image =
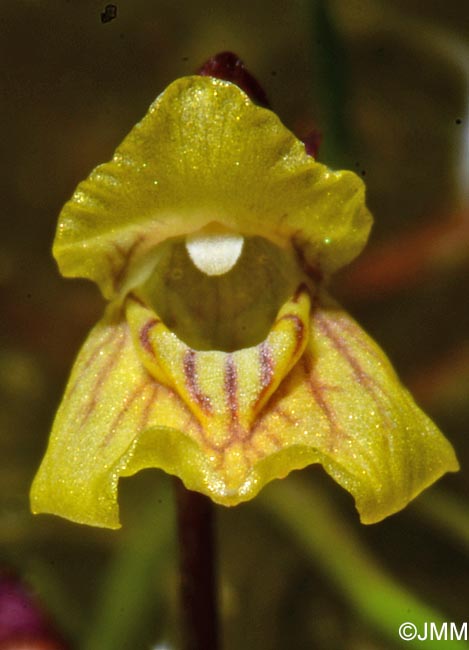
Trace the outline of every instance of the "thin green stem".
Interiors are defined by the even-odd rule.
[[[349,154],[351,146],[350,118],[347,114],[350,75],[348,70],[346,49],[341,36],[335,24],[332,13],[331,3],[326,0],[317,0],[311,5],[312,12],[313,41],[315,45],[313,53],[313,63],[317,79],[315,90],[321,112],[319,125],[323,136],[320,148],[320,160],[333,167],[338,168],[350,166]]]
[[[433,622],[439,631],[444,625],[446,617],[428,605],[419,597],[386,572],[350,526],[342,518],[319,488],[311,489],[304,481],[291,479],[287,481],[273,483],[258,497],[257,502],[276,518],[282,529],[293,537],[297,544],[337,587],[356,612],[366,621],[393,642],[396,647],[421,648],[423,643],[417,638],[406,641],[399,640],[399,628],[403,624],[410,621],[420,633],[425,633],[426,626]],[[468,650],[469,644],[464,640],[445,640],[445,650]],[[442,642],[436,638],[425,641],[425,650],[439,650]]]
[[[113,650],[120,648],[141,647],[143,627],[156,619],[163,620],[165,611],[165,603],[164,578],[173,537],[173,523],[174,515],[171,491],[163,480],[154,495],[148,495],[147,501],[140,510],[134,513],[133,524],[124,531],[104,577],[98,596],[95,613],[90,623],[87,636],[80,646],[81,650]],[[155,580],[160,581],[160,589],[154,590]]]
[[[447,536],[452,538],[467,553],[469,550],[469,515],[467,502],[459,497],[444,493],[443,491],[433,488],[431,492],[425,493],[414,503],[413,508],[416,512],[434,526],[441,529]]]

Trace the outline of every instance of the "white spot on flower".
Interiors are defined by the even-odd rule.
[[[189,234],[186,238],[186,249],[192,261],[197,268],[204,273],[211,276],[223,275],[232,269],[236,264],[242,252],[244,241],[243,236],[237,233],[234,233],[217,224],[210,224],[195,233]]]

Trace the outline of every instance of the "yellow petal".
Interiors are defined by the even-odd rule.
[[[372,220],[364,205],[364,185],[352,172],[332,172],[305,153],[303,144],[292,135],[271,111],[255,106],[237,86],[218,79],[195,76],[180,79],[169,86],[117,149],[112,160],[96,168],[78,188],[61,213],[54,248],[54,254],[64,275],[86,277],[98,282],[106,298],[123,294],[146,279],[152,268],[152,248],[161,241],[196,231],[211,223],[218,223],[236,233],[263,236],[281,246],[291,242],[299,248],[307,266],[329,273],[353,259],[364,247]]]
[[[50,513],[59,515],[80,523],[115,528],[119,526],[118,509],[116,500],[118,478],[125,472],[125,468],[142,431],[150,429],[159,435],[153,454],[157,459],[160,448],[160,466],[170,472],[174,464],[184,467],[185,454],[198,453],[190,439],[175,430],[184,429],[189,435],[194,425],[192,416],[176,395],[168,388],[157,383],[144,369],[135,352],[127,324],[111,309],[107,316],[92,330],[77,359],[55,420],[48,448],[31,490],[31,506],[34,513]],[[177,445],[171,447],[171,441],[174,436],[179,440],[180,453],[178,458]]]
[[[265,450],[266,457],[257,469],[259,481],[263,483],[313,462],[319,462],[334,479],[354,496],[362,523],[373,523],[401,509],[413,498],[447,471],[457,471],[459,467],[453,448],[427,416],[416,405],[408,391],[403,388],[384,353],[343,310],[326,297],[312,315],[310,344],[302,358],[272,399],[258,423],[252,443]],[[267,452],[274,454],[273,443],[280,453],[268,457]]]

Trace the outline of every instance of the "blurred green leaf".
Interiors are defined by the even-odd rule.
[[[371,550],[364,545],[320,491],[310,489],[304,480],[291,478],[287,481],[271,483],[257,499],[267,512],[275,517],[280,527],[289,531],[294,540],[307,556],[334,583],[356,612],[380,632],[398,645],[404,645],[409,648],[421,648],[422,640],[399,641],[399,626],[408,621],[412,622],[423,636],[426,623],[434,622],[438,630],[447,618],[432,608],[386,572],[375,558]],[[450,650],[469,649],[469,643],[447,640],[444,647]],[[441,650],[441,641],[428,639],[424,647],[429,650]]]

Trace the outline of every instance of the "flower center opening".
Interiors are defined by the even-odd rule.
[[[247,237],[228,231],[221,226],[211,225],[192,235],[168,240],[155,247],[155,265],[152,273],[140,290],[142,297],[169,329],[194,350],[219,350],[230,352],[259,344],[267,337],[279,309],[295,292],[299,284],[305,280],[295,253],[291,247],[283,249],[263,237],[253,236]]]

